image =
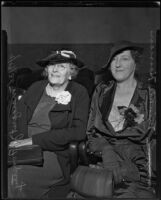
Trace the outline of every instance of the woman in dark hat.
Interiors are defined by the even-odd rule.
[[[154,197],[154,192],[152,187],[151,178],[152,169],[149,157],[150,153],[148,146],[152,137],[155,133],[155,119],[156,115],[155,104],[156,100],[155,95],[155,91],[148,85],[141,83],[135,76],[136,69],[139,61],[139,58],[143,50],[142,48],[135,45],[134,43],[126,41],[122,41],[115,44],[112,48],[107,64],[103,67],[102,71],[110,70],[111,73],[114,79],[108,82],[101,82],[96,88],[92,100],[87,130],[89,151],[93,154],[102,157],[102,167],[106,168],[112,171],[114,176],[114,193],[113,197],[118,198],[150,198]]]
[[[27,165],[22,165],[10,167],[8,171],[8,197],[13,198],[49,198],[48,192],[52,187],[59,197],[57,190],[58,188],[61,192],[60,187],[69,183],[70,173],[70,166],[68,148],[68,144],[72,141],[79,141],[85,138],[86,134],[85,134],[88,115],[89,98],[86,89],[78,83],[71,81],[77,75],[78,71],[83,65],[81,61],[77,59],[75,54],[71,51],[62,50],[54,52],[46,58],[37,62],[40,66],[45,68],[48,80],[39,81],[33,84],[17,104],[16,107],[16,112],[21,114],[16,119],[17,134],[13,131],[13,127],[10,127],[9,132],[10,142],[9,147],[18,147],[35,144],[40,146],[43,151],[44,162],[42,167]],[[16,140],[20,135],[24,137],[20,140]],[[16,174],[16,181],[12,180]],[[57,198],[53,191],[53,196]],[[60,197],[64,197],[62,193]],[[13,121],[13,116],[11,116],[11,117]]]

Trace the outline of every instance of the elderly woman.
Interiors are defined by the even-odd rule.
[[[139,59],[143,49],[128,41],[120,41],[112,47],[109,59],[103,70],[110,70],[114,80],[106,82],[101,82],[96,88],[92,100],[89,119],[87,128],[89,151],[98,156],[102,157],[102,167],[109,169],[113,172],[115,184],[114,197],[117,198],[150,198],[154,197],[153,189],[150,184],[150,173],[149,169],[147,144],[148,144],[155,129],[155,111],[155,91],[148,85],[144,84],[137,79],[135,75]]]
[[[77,59],[73,51],[58,51],[54,52],[46,58],[37,62],[40,66],[45,68],[48,80],[39,81],[33,84],[17,104],[17,113],[21,113],[17,119],[17,135],[23,134],[23,139],[10,142],[9,147],[18,147],[35,144],[40,146],[43,150],[44,163],[42,167],[27,165],[20,165],[17,167],[13,166],[8,169],[8,196],[11,198],[48,198],[48,193],[51,188],[52,187],[55,192],[56,187],[63,185],[69,181],[70,171],[68,149],[68,144],[72,141],[79,141],[85,138],[86,134],[85,134],[88,115],[89,97],[85,88],[71,79],[77,75],[78,71],[83,65],[81,61]],[[13,174],[16,174],[16,184],[13,180]],[[11,134],[12,140],[16,137],[15,133]]]

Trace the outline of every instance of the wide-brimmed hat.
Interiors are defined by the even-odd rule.
[[[123,40],[125,41],[120,41],[115,43],[111,49],[109,57],[107,63],[102,67],[101,71],[103,71],[108,68],[114,56],[121,52],[125,50],[135,50],[141,53],[140,54],[144,53],[143,52],[143,47],[139,46],[132,42],[128,41]]]
[[[83,67],[84,65],[84,63],[80,60],[77,58],[76,54],[72,51],[65,50],[61,50],[59,51],[54,51],[49,55],[45,58],[37,61],[36,63],[42,67],[45,67],[50,64],[65,63],[71,63],[75,65],[79,68]]]

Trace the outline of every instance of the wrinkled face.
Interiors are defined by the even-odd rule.
[[[115,56],[113,58],[110,65],[111,72],[116,81],[121,82],[134,77],[134,74],[136,65],[134,60],[131,54],[130,50],[127,50],[123,51]]]
[[[71,73],[70,64],[68,63],[56,63],[58,64],[54,64],[48,65],[46,70],[48,75],[48,79],[51,84],[62,85],[68,82],[69,79],[71,79]]]

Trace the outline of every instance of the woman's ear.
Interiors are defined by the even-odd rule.
[[[45,68],[42,73],[43,76],[46,77],[48,76],[48,72],[47,68]]]
[[[134,71],[138,71],[139,69],[138,68],[138,64],[137,66],[136,62],[134,62]]]

